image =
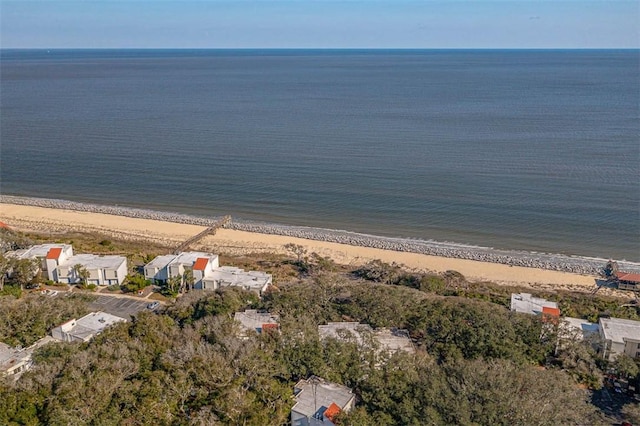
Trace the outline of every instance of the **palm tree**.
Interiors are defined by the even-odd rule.
[[[81,264],[77,264],[73,266],[73,270],[75,274],[76,277],[81,279],[83,286],[87,286],[88,280],[90,276],[90,272]]]

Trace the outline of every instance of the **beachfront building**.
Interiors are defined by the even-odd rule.
[[[144,267],[145,278],[162,283],[173,277],[184,277],[186,271],[192,271],[193,277],[193,288],[197,290],[216,290],[223,287],[239,287],[249,291],[253,291],[261,295],[272,283],[272,275],[258,271],[245,271],[239,268],[228,266],[219,266],[218,256],[210,253],[196,252],[184,252],[179,254],[158,256]]]
[[[346,412],[350,411],[355,405],[355,396],[351,389],[342,385],[330,382],[316,376],[311,376],[309,379],[301,380],[295,385],[294,392],[294,397],[296,402],[291,411],[291,422],[292,426],[326,426],[335,425],[334,420],[336,415],[343,411]]]
[[[120,256],[101,256],[90,254],[80,254],[69,257],[57,267],[58,282],[69,284],[80,283],[82,279],[75,267],[79,265],[88,271],[89,275],[87,279],[87,284],[104,285],[122,285],[128,272],[126,257]]]
[[[218,260],[218,256],[214,254],[201,252],[183,252],[178,254],[157,256],[151,262],[144,266],[144,274],[146,279],[159,283],[164,283],[169,279],[175,277],[183,277],[187,271],[192,271],[195,285],[199,283],[203,277],[209,276],[213,270],[219,266]]]
[[[52,329],[51,334],[54,339],[65,342],[87,342],[106,328],[114,324],[127,321],[126,319],[113,315],[104,312],[98,311],[89,314],[79,319],[73,319],[64,323],[59,326]]]
[[[66,261],[73,256],[73,246],[66,244],[42,244],[40,245],[35,245],[27,249],[23,249],[7,253],[7,255],[20,259],[37,259],[39,262],[39,269],[47,279],[55,282],[59,282],[58,270],[58,266]]]
[[[388,329],[384,328],[373,330],[370,325],[356,322],[329,322],[327,325],[318,325],[318,331],[321,339],[332,338],[342,341],[352,341],[358,344],[359,346],[370,347],[377,345],[380,350],[385,350],[392,353],[403,351],[409,353],[415,353],[415,348],[410,338],[407,330],[392,328]]]
[[[640,321],[615,318],[600,318],[599,323],[599,332],[603,342],[602,347],[602,358],[612,361],[620,354],[625,354],[633,358],[640,358]]]
[[[255,332],[259,334],[267,330],[277,330],[279,326],[279,316],[275,314],[271,314],[267,312],[259,312],[256,310],[246,310],[243,312],[236,312],[233,319],[239,323],[244,332],[244,336],[248,337],[248,333]]]
[[[27,348],[13,348],[5,344],[0,342],[0,376],[4,376],[16,380],[20,377],[20,375],[29,369],[32,364],[32,356],[35,350],[53,340],[51,336],[46,336]]]
[[[534,297],[528,293],[511,294],[511,311],[542,316],[543,320],[550,318],[557,322],[561,314],[556,302],[549,301],[543,298]]]
[[[640,273],[627,273],[618,271],[615,275],[618,284],[618,288],[623,290],[627,290],[640,291]]]

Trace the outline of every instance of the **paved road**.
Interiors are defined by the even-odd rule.
[[[130,298],[120,298],[118,297],[99,295],[96,300],[89,305],[90,309],[102,311],[114,315],[130,320],[132,315],[134,315],[141,311],[146,309],[146,306],[151,302],[148,300],[137,300]]]

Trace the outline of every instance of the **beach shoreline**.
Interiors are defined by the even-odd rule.
[[[561,288],[570,290],[585,291],[594,290],[597,276],[589,271],[581,273],[454,257],[448,257],[409,251],[410,246],[398,250],[376,247],[381,241],[388,245],[416,243],[451,249],[446,243],[442,243],[380,238],[369,241],[365,235],[326,230],[330,233],[325,240],[317,239],[323,235],[316,235],[311,239],[300,237],[313,228],[290,227],[233,222],[231,226],[203,239],[197,248],[225,254],[238,255],[253,253],[287,253],[284,245],[290,243],[302,245],[308,251],[329,257],[338,263],[356,266],[375,259],[403,265],[411,270],[441,273],[448,270],[456,270],[472,281],[487,281],[508,285],[520,285],[543,289]],[[64,200],[21,199],[22,203],[9,203],[15,199],[3,195],[0,205],[0,220],[17,230],[56,234],[73,231],[80,232],[94,232],[123,239],[151,241],[173,246],[200,232],[216,218],[194,218],[195,225],[186,214],[170,218],[173,214],[115,207],[97,206],[111,213],[90,211],[93,205],[82,204],[70,205]],[[591,269],[603,265],[594,259],[568,258]],[[346,235],[355,240],[348,243],[330,241]],[[491,250],[469,246],[458,246],[466,251]],[[113,208],[126,210],[127,215],[113,214]],[[48,207],[26,204],[34,200],[39,204],[48,203]],[[270,232],[259,232],[265,225]],[[279,231],[290,235],[278,235]],[[69,209],[62,206],[77,207]]]

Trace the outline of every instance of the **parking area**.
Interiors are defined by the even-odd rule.
[[[110,296],[98,296],[97,300],[96,300],[89,305],[90,309],[102,311],[114,315],[130,320],[132,315],[134,315],[141,311],[146,309],[146,306],[152,301],[146,300],[137,300],[129,298],[121,298]]]

